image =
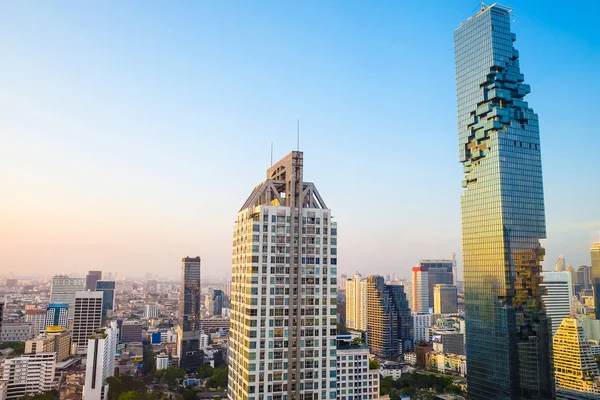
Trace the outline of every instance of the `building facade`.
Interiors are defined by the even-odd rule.
[[[337,379],[337,400],[356,400],[379,399],[379,369],[370,369],[369,360],[369,348],[365,345],[352,345],[349,338],[341,339],[338,335],[337,344],[337,367],[336,371]]]
[[[71,321],[74,317],[74,312],[75,296],[76,292],[83,291],[85,286],[85,278],[81,277],[72,277],[65,275],[55,275],[52,279],[51,288],[50,303],[65,303],[69,305],[68,310],[68,317]]]
[[[542,272],[541,274],[543,281],[542,286],[546,289],[544,295],[542,295],[543,302],[547,315],[550,320],[552,329],[552,335],[555,334],[563,319],[569,317],[571,314],[572,301],[573,297],[571,275],[569,272]]]
[[[144,318],[147,319],[153,319],[158,317],[160,310],[159,306],[155,305],[145,305],[144,310]]]
[[[127,343],[142,342],[142,336],[143,324],[138,321],[124,321],[122,325],[120,330],[120,334],[119,338],[121,343]]]
[[[108,317],[112,317],[115,305],[115,288],[116,286],[115,281],[99,280],[96,282],[96,286],[95,290],[103,293],[102,317],[103,321]]]
[[[33,329],[31,323],[5,323],[2,325],[2,329],[0,333],[0,342],[13,341],[25,341],[33,337],[34,335]]]
[[[94,291],[81,291],[76,293],[74,304],[74,315],[72,335],[72,354],[86,354],[88,346],[88,338],[100,328],[102,323],[102,315],[103,293]]]
[[[432,318],[431,314],[425,313],[416,313],[412,313],[413,324],[413,328],[414,344],[423,343],[429,343],[430,339],[430,328],[432,324]]]
[[[412,349],[412,320],[406,296],[402,285],[386,285],[383,276],[373,275],[367,278],[367,343],[371,353],[383,359],[395,360],[402,356],[404,351]]]
[[[331,399],[336,397],[336,376],[337,226],[314,184],[303,181],[303,152],[293,151],[267,169],[266,179],[255,188],[239,211],[234,230],[231,296],[228,397],[232,400],[257,400],[265,398],[295,400]]]
[[[36,335],[41,332],[45,331],[46,325],[46,310],[32,309],[26,309],[25,312],[25,322],[30,323],[32,327],[32,331],[34,335]]]
[[[574,318],[564,318],[561,323],[553,339],[553,348],[554,370],[556,382],[557,394],[560,394],[561,390],[572,391],[583,393],[592,394],[600,398],[600,387],[598,379],[598,369],[595,361],[590,349],[590,346],[584,335],[583,327],[581,322]]]
[[[96,332],[89,337],[87,341],[86,374],[83,392],[83,399],[88,400],[104,400],[108,398],[108,394],[109,386],[107,382],[107,378],[114,376],[117,341],[117,325],[116,321],[112,321],[108,327]]]
[[[600,241],[594,242],[592,248],[590,249],[591,257],[591,277],[593,293],[594,297],[595,313],[595,318],[600,320]]]
[[[96,288],[96,282],[102,279],[102,271],[89,271],[87,275],[86,274],[85,286],[84,290],[94,291]]]
[[[430,259],[426,260],[420,260],[418,265],[423,268],[427,268],[428,282],[428,288],[429,308],[434,308],[434,287],[438,284],[447,284],[452,285],[454,283],[456,264],[456,260],[452,259]]]
[[[32,395],[43,392],[54,390],[56,386],[55,377],[56,354],[53,352],[40,352],[35,354],[25,354],[19,357],[5,359],[2,370],[2,380],[6,382],[6,400],[19,399],[27,395]]]
[[[367,280],[357,273],[350,279],[346,283],[346,326],[351,329],[366,331],[367,329]]]
[[[429,313],[429,291],[428,268],[426,267],[416,266],[412,268],[412,306],[411,310],[414,312],[423,313]]]
[[[458,292],[456,286],[449,284],[437,284],[434,288],[433,298],[434,300],[434,306],[433,306],[435,314],[443,314],[458,313]]]
[[[47,305],[46,312],[46,327],[60,326],[65,329],[69,329],[69,322],[68,318],[69,312],[69,305],[66,303],[51,303]]]
[[[541,301],[543,289],[540,285],[541,262],[545,253],[539,242],[546,234],[538,117],[523,99],[530,90],[519,68],[519,53],[513,46],[516,36],[510,31],[510,8],[496,4],[486,7],[454,31],[458,117],[459,158],[463,166],[464,176],[461,203],[465,307],[466,315],[466,348],[468,372],[468,395],[470,399],[544,399],[554,397],[551,367],[551,332]]]
[[[182,259],[182,286],[180,294],[179,316],[180,320],[178,335],[178,354],[180,358],[180,367],[187,369],[194,369],[199,368],[203,361],[200,352],[200,328],[199,323],[200,319],[201,293],[201,261],[200,257],[186,257]]]

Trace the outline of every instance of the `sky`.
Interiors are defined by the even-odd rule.
[[[237,212],[269,166],[271,142],[275,161],[296,148],[296,121],[300,118],[300,147],[305,155],[305,180],[314,182],[339,225],[339,271],[407,275],[421,258],[447,258],[455,251],[460,262],[460,205],[462,167],[458,161],[453,46],[453,30],[479,9],[479,1],[139,1],[0,2],[0,275],[49,275],[61,272],[81,275],[96,269],[133,277],[148,273],[179,277],[182,256],[202,256],[204,276],[230,276],[232,231]],[[600,38],[596,31],[600,2],[514,1],[512,19],[522,71],[533,92],[525,98],[540,118],[548,238],[543,242],[546,252],[545,268],[550,270],[561,253],[571,265],[590,264],[589,248],[600,230],[599,145],[596,96],[600,89]]]

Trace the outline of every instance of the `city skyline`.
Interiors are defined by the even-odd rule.
[[[201,254],[207,275],[226,278],[230,263],[230,234],[238,199],[244,196],[244,185],[259,176],[246,165],[269,165],[270,143],[274,142],[274,160],[296,146],[296,117],[301,119],[300,147],[307,160],[306,179],[319,181],[321,194],[336,206],[336,218],[340,224],[340,273],[366,272],[364,265],[377,265],[377,273],[408,277],[411,269],[421,258],[446,258],[455,251],[462,276],[458,195],[461,169],[456,162],[452,31],[472,13],[475,3],[364,6],[311,3],[312,7],[268,3],[252,6],[211,4],[145,8],[140,16],[135,5],[73,5],[63,12],[46,4],[32,10],[21,4],[7,4],[2,15],[0,50],[7,61],[2,70],[11,77],[2,90],[3,143],[8,150],[0,162],[5,182],[1,190],[4,212],[0,220],[0,240],[7,245],[0,252],[0,274],[33,274],[41,269],[36,254],[44,254],[43,270],[85,276],[88,270],[121,271],[126,275],[141,276],[147,271],[178,277],[181,255]],[[593,203],[600,191],[594,184],[594,146],[580,146],[577,140],[566,140],[572,132],[592,139],[593,128],[568,116],[592,113],[591,97],[597,87],[596,70],[599,43],[591,28],[597,4],[587,3],[584,16],[575,8],[555,10],[522,2],[511,2],[526,78],[535,90],[528,98],[542,116],[544,178],[548,235],[544,271],[550,271],[559,255],[564,254],[568,265],[590,264],[589,249],[600,226]],[[379,205],[367,215],[353,216],[357,204],[371,201],[369,193],[392,181],[388,196],[378,196]],[[560,70],[547,71],[548,54],[560,53]],[[355,177],[351,183],[340,179],[333,163]],[[566,167],[570,156],[577,154],[578,174]],[[422,163],[424,138],[436,145],[428,147],[429,161]],[[224,196],[207,196],[203,188],[213,187]],[[354,191],[357,181],[366,182],[368,190]],[[439,111],[435,119],[429,118],[425,108]],[[416,165],[420,165],[420,174],[407,174]],[[360,248],[379,248],[375,256]],[[560,103],[543,93],[561,95]],[[124,29],[117,21],[128,21],[132,27]],[[89,263],[83,268],[78,260],[85,256]]]

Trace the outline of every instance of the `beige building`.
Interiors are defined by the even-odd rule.
[[[44,333],[38,335],[35,339],[27,340],[25,343],[25,354],[33,354],[43,352],[56,352],[57,356],[57,362],[61,362],[69,358],[71,347],[71,333],[60,327],[48,327]]]
[[[436,284],[433,289],[434,299],[434,314],[450,314],[458,312],[458,294],[456,286],[449,284]]]
[[[351,329],[366,331],[367,327],[367,279],[356,273],[353,278],[346,281],[346,326]]]

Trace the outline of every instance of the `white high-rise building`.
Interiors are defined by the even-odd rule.
[[[366,331],[367,327],[367,280],[357,273],[351,279],[347,280],[346,285],[346,326],[351,329]]]
[[[563,319],[570,316],[573,298],[572,285],[572,278],[570,272],[542,272],[541,275],[544,282],[540,285],[546,288],[546,294],[542,296],[542,300],[546,309],[546,315],[550,318],[552,329],[552,335],[555,334]]]
[[[6,382],[6,400],[17,399],[27,395],[54,390],[56,387],[55,374],[56,356],[56,352],[39,352],[34,354],[26,354],[16,358],[8,358],[4,360],[2,371],[2,380]]]
[[[61,303],[68,304],[68,318],[73,320],[74,314],[75,296],[76,292],[85,290],[85,278],[81,277],[70,277],[66,275],[55,275],[52,279],[50,299],[50,303]]]
[[[428,343],[430,340],[430,328],[432,324],[432,318],[431,314],[425,313],[417,313],[413,312],[412,315],[413,320],[414,338],[414,343],[417,344],[423,341]]]
[[[89,337],[87,343],[86,372],[85,383],[83,391],[83,400],[104,400],[107,398],[109,386],[107,382],[108,377],[114,376],[115,366],[115,358],[116,348],[118,340],[117,335],[117,325],[116,321],[111,321],[111,326],[96,332]]]
[[[102,319],[102,312],[103,292],[99,291],[81,291],[76,293],[74,308],[74,318],[72,336],[72,340],[73,354],[85,354],[88,347],[88,338],[93,334],[101,327]]]
[[[41,332],[45,331],[46,325],[46,310],[34,309],[25,310],[25,322],[30,323],[32,327],[32,334],[36,335]]]
[[[159,307],[156,305],[145,305],[144,314],[144,318],[146,319],[150,319],[157,318],[159,314]]]
[[[351,345],[350,340],[342,342],[338,336],[337,361],[337,391],[336,400],[355,400],[379,399],[380,372],[379,369],[370,369],[369,362],[369,350],[367,346],[363,344],[359,345]]]
[[[418,313],[429,313],[429,297],[428,274],[428,270],[426,267],[416,266],[412,270],[412,302],[411,306],[413,307],[411,310]]]
[[[314,184],[303,181],[303,153],[293,151],[268,169],[266,179],[256,187],[239,211],[233,235],[233,250],[228,395],[231,400],[287,399],[308,400],[336,398],[336,362],[337,226]]]

